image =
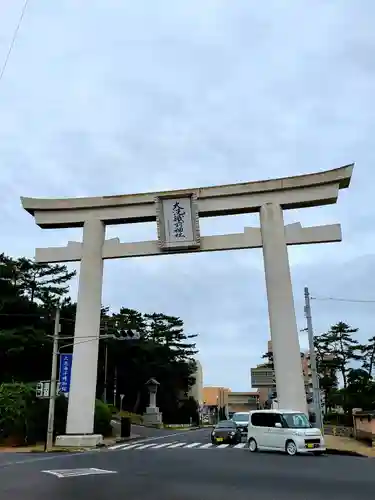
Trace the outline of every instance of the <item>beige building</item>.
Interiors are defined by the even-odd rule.
[[[257,405],[259,397],[258,391],[248,392],[233,392],[231,389],[222,387],[203,387],[203,404],[207,407],[226,407],[229,412],[250,411],[257,408]]]
[[[189,396],[193,397],[200,405],[203,404],[203,371],[201,363],[197,360],[195,360],[197,367],[196,371],[194,374],[195,382],[193,386],[191,388],[189,392]]]
[[[301,365],[304,382],[306,395],[308,396],[312,396],[312,375],[310,363],[310,356],[308,351],[304,352],[301,352]],[[259,403],[263,406],[269,398],[269,393],[276,389],[273,387],[262,387],[258,389],[259,395]],[[267,353],[273,353],[272,346],[272,341],[269,340],[267,344]],[[258,367],[262,367],[268,364],[264,363],[257,366]]]

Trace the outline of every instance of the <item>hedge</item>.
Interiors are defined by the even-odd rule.
[[[0,442],[5,442],[10,441],[20,445],[25,444],[33,444],[45,440],[47,431],[48,410],[49,400],[41,400],[36,398],[35,386],[21,383],[14,383],[12,384],[0,384]],[[112,415],[110,408],[105,403],[100,400],[96,400],[95,409],[94,428],[94,432],[109,437],[112,433],[111,421]],[[55,404],[55,412],[54,435],[65,433],[68,402],[66,396],[57,396]]]

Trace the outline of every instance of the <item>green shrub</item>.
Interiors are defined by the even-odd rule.
[[[96,400],[95,407],[94,430],[94,434],[101,434],[106,437],[112,435],[112,428],[111,424],[112,414],[110,407],[107,404],[100,400]]]
[[[46,439],[48,418],[49,400],[47,399],[38,399],[36,397],[31,410],[30,422],[28,431],[27,440],[29,444],[33,444],[37,442],[43,441]],[[58,435],[65,434],[66,428],[66,421],[68,405],[68,399],[62,395],[56,396],[55,405],[54,430],[54,438]]]
[[[113,415],[118,413],[118,409],[115,405],[111,404],[108,404],[108,406],[112,414]]]
[[[142,415],[126,411],[121,411],[120,414],[121,417],[125,417],[130,418],[132,424],[137,424],[139,425],[143,423],[143,419]]]
[[[18,444],[34,444],[37,442],[45,441],[47,432],[49,399],[37,399],[35,388],[32,384],[14,383],[12,384],[0,384],[0,442],[10,438]],[[106,404],[99,400],[96,400],[95,407],[94,432],[109,437],[112,433],[111,421],[112,415],[111,410]],[[54,436],[64,434],[66,430],[66,423],[68,404],[68,399],[62,395],[56,397],[55,406]]]
[[[35,391],[30,385],[21,383],[4,383],[0,385],[0,439],[5,439],[10,437],[17,438],[22,444],[27,434],[27,429],[30,424],[31,408],[33,400],[35,397]]]

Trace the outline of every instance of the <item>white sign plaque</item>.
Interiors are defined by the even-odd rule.
[[[180,249],[199,248],[200,244],[199,219],[196,199],[194,194],[184,194],[178,197],[167,197],[169,198],[160,197],[156,198],[157,208],[157,221],[158,235],[160,247],[164,250]]]

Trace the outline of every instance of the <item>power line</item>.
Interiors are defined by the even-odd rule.
[[[334,297],[311,297],[311,300],[326,301],[346,302],[353,303],[375,303],[375,300],[355,299],[336,298]]]
[[[14,31],[12,39],[9,48],[2,66],[0,72],[0,82],[1,82],[8,64],[14,45],[16,40],[27,8],[29,3],[29,0],[25,0],[18,22]]]

